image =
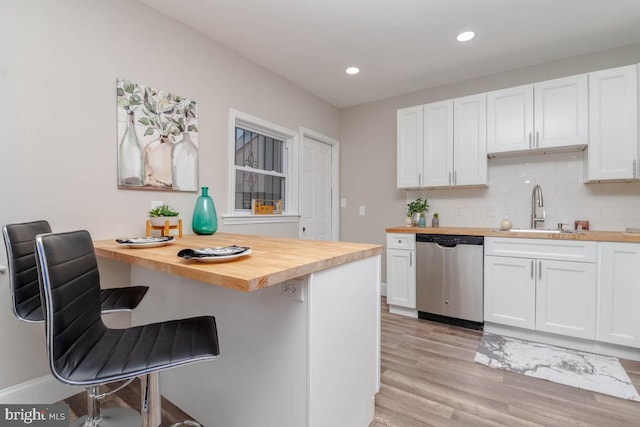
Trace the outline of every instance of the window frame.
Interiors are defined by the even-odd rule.
[[[221,216],[225,225],[265,223],[299,222],[299,213],[298,176],[298,132],[294,131],[240,111],[230,108],[229,131],[229,154],[228,158],[229,174],[229,191],[227,215]],[[285,206],[282,214],[274,215],[254,215],[249,211],[235,209],[235,191],[236,181],[235,148],[236,126],[244,129],[284,141],[285,151],[283,173],[285,177]]]

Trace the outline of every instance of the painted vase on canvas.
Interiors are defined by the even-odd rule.
[[[214,234],[217,230],[218,223],[217,220],[217,215],[214,203],[212,199],[208,194],[208,187],[202,187],[202,193],[198,198],[195,205],[192,222],[192,228],[193,232],[199,235],[209,235]]]
[[[122,186],[139,186],[143,184],[143,176],[142,151],[139,140],[135,131],[134,116],[133,112],[129,112],[127,126],[119,147],[118,154],[118,184]]]

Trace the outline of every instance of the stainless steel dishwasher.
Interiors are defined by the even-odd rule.
[[[419,318],[447,323],[480,330],[483,328],[483,248],[484,238],[479,236],[440,235],[431,234],[416,234],[416,274],[417,306]]]

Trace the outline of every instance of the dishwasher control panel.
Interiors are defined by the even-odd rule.
[[[447,247],[454,247],[458,245],[483,245],[485,237],[481,236],[453,235],[431,234],[416,234],[416,242],[435,243]]]

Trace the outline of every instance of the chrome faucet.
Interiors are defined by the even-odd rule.
[[[537,207],[541,208],[544,206],[543,201],[542,190],[539,185],[534,185],[532,193],[532,203],[531,226],[532,229],[537,229],[537,222],[545,222],[545,212],[543,208],[542,212],[542,217],[537,217],[536,211]]]

